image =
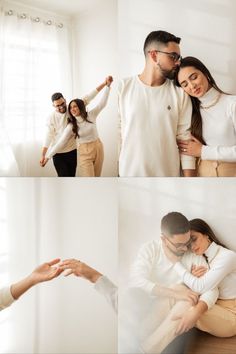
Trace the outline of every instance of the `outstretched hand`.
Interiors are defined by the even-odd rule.
[[[60,259],[58,258],[46,263],[44,263],[36,268],[31,274],[30,276],[33,283],[36,284],[42,282],[51,280],[55,278],[61,274],[63,270],[58,267],[58,263],[60,262]]]
[[[82,277],[94,283],[95,283],[100,276],[102,276],[102,274],[90,267],[86,264],[76,259],[69,259],[62,261],[59,266],[62,271],[66,270],[65,275],[66,276],[73,274],[78,277]]]
[[[189,140],[177,140],[177,144],[181,154],[191,156],[197,157],[201,157],[202,143],[197,139],[193,136],[191,134],[191,139]]]

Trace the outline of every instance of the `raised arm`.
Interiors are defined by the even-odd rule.
[[[103,82],[95,89],[88,94],[83,97],[82,100],[83,100],[85,105],[88,105],[97,95],[109,82],[112,79],[113,80],[111,76],[109,76],[105,78],[104,82]]]

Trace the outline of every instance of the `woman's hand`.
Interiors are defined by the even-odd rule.
[[[197,157],[201,157],[202,143],[197,139],[193,136],[192,135],[190,140],[177,140],[177,144],[181,154],[191,156]]]
[[[113,81],[113,77],[112,76],[108,76],[108,78],[107,76],[105,80],[106,86],[110,87],[110,86]]]
[[[82,277],[90,281],[90,282],[95,283],[102,274],[97,271],[86,264],[76,259],[67,259],[60,263],[60,268],[62,271],[66,270],[65,275],[66,276],[73,274],[79,277]]]
[[[200,266],[192,265],[191,271],[192,275],[194,275],[196,277],[200,277],[204,275],[208,270],[208,268],[204,266]]]

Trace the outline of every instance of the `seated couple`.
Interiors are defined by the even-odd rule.
[[[105,297],[116,312],[117,310],[117,288],[108,278],[86,264],[79,261],[75,259],[70,259],[60,262],[60,259],[55,259],[51,261],[43,264],[37,267],[30,275],[23,279],[15,283],[10,286],[0,289],[0,310],[1,310],[9,306],[22,295],[32,287],[42,282],[48,281],[58,277],[61,273],[65,271],[64,275],[67,276],[73,274],[76,276],[84,278],[88,280],[92,283],[94,283],[95,289]]]
[[[132,326],[125,324],[131,334],[132,329],[133,341],[137,346],[133,351],[144,353],[161,353],[174,338],[194,327],[218,337],[230,337],[236,335],[236,253],[221,244],[208,224],[200,219],[187,220],[185,216],[177,212],[171,212],[163,217],[161,221],[161,239],[146,243],[141,248],[131,270],[131,283],[127,296],[131,305],[130,316],[133,320]],[[124,344],[121,342],[122,352],[128,351]]]
[[[81,99],[73,99],[67,107],[66,101],[62,94],[58,92],[52,95],[52,102],[55,110],[48,119],[47,126],[47,130],[41,156],[40,164],[43,168],[52,157],[53,163],[59,177],[73,177],[76,175],[77,161],[77,140],[78,142],[80,176],[87,177],[100,177],[102,170],[104,156],[103,145],[99,137],[96,122],[98,116],[107,103],[110,91],[110,86],[113,80],[112,76],[108,76],[105,81],[89,94]],[[86,107],[91,101],[103,89],[103,94],[98,104],[91,110],[87,110]]]

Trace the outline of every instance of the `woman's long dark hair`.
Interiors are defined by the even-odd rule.
[[[211,228],[205,221],[199,218],[194,219],[190,220],[189,225],[190,223],[190,230],[192,230],[200,233],[209,237],[209,239],[217,244],[226,248],[227,248],[225,245],[220,242]]]
[[[210,86],[211,86],[221,93],[225,93],[219,88],[211,74],[205,65],[198,59],[194,57],[189,56],[182,59],[179,67],[176,73],[175,78],[175,83],[177,86],[181,86],[178,80],[178,74],[181,69],[182,68],[189,67],[193,67],[198,70],[202,72],[207,79]],[[193,110],[192,112],[191,127],[191,131],[192,135],[198,139],[202,144],[206,145],[206,144],[202,136],[202,119],[200,111],[200,102],[198,98],[190,96],[192,103]]]
[[[76,104],[80,111],[80,117],[85,121],[92,124],[92,122],[87,119],[88,115],[85,105],[83,100],[79,99],[74,99],[69,103],[68,108],[69,115],[68,119],[68,123],[71,123],[73,127],[72,128],[73,133],[74,131],[75,137],[75,138],[79,137],[79,130],[76,118],[71,114],[71,104],[74,103]]]

